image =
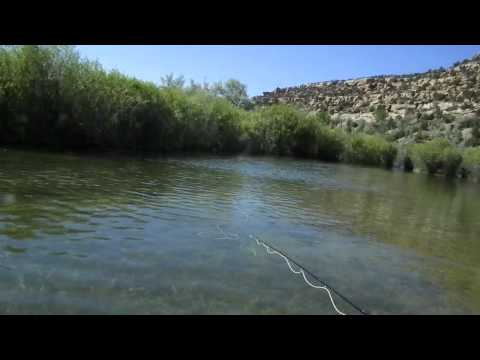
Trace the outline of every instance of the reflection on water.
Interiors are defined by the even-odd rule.
[[[290,272],[282,259],[269,255],[250,238],[251,234],[274,244],[353,300],[356,304],[374,314],[480,313],[480,196],[477,184],[453,182],[419,175],[299,160],[262,158],[180,157],[139,159],[129,158],[103,158],[7,151],[0,154],[0,313],[231,314],[335,314],[324,291],[312,289]],[[336,298],[338,307],[349,314],[356,312],[345,303]]]

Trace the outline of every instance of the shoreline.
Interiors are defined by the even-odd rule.
[[[480,179],[473,176],[447,176],[443,173],[430,174],[416,168],[409,171],[405,170],[401,164],[403,160],[397,161],[391,168],[387,168],[380,166],[351,163],[343,161],[327,161],[320,159],[290,155],[260,154],[254,154],[246,152],[234,153],[218,153],[195,151],[172,152],[168,153],[150,151],[146,152],[119,150],[58,150],[50,148],[40,148],[25,146],[0,146],[0,155],[6,152],[21,152],[63,156],[71,156],[85,158],[108,160],[141,160],[187,158],[197,158],[202,159],[211,157],[215,158],[230,159],[246,158],[251,159],[281,159],[293,161],[303,161],[343,166],[364,168],[369,169],[376,169],[391,172],[419,175],[436,179],[442,179],[442,181],[453,182],[479,184]]]

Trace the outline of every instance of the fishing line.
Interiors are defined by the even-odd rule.
[[[305,282],[311,287],[316,289],[320,289],[326,291],[329,297],[331,303],[334,309],[338,314],[343,315],[347,315],[347,314],[339,310],[333,298],[332,293],[333,292],[352,307],[363,315],[368,315],[368,313],[360,308],[347,298],[339,292],[325,282],[321,280],[314,274],[280,251],[264,241],[259,239],[253,235],[249,235],[250,238],[255,240],[257,244],[263,246],[266,250],[268,254],[275,254],[283,258],[286,262],[291,272],[295,274],[301,274]],[[323,285],[321,286],[315,285],[310,282],[305,274],[307,273],[317,281]],[[291,263],[296,265],[300,270],[295,270]]]
[[[265,241],[259,239],[253,235],[249,235],[250,238],[256,241],[257,245],[263,246],[266,250],[268,254],[274,254],[279,256],[285,260],[291,272],[297,275],[302,275],[303,279],[310,287],[323,290],[327,292],[330,301],[336,313],[343,315],[347,315],[338,308],[333,297],[332,292],[334,293],[353,308],[363,315],[369,315],[368,313],[356,305],[345,296],[322,280],[317,276],[294,260],[289,257],[288,256]],[[224,236],[216,239],[219,240],[231,240],[239,238],[239,234],[225,232],[220,225],[216,225],[216,229]],[[313,278],[322,285],[321,286],[313,284],[308,278],[306,274]],[[248,222],[249,215],[247,214],[241,214],[246,217]],[[205,234],[205,232],[199,232],[197,235]],[[293,264],[298,267],[298,271],[292,265]]]

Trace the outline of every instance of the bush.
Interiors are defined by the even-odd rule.
[[[410,154],[406,154],[404,158],[403,157],[403,162],[402,167],[403,165],[403,170],[406,172],[412,172],[414,169],[414,165],[413,161],[409,155]]]
[[[184,79],[168,77],[162,86],[128,77],[116,71],[107,72],[97,63],[82,59],[72,46],[10,46],[0,48],[0,143],[8,145],[19,145],[38,146],[63,149],[104,149],[138,151],[148,150],[161,151],[194,150],[220,152],[240,151],[241,126],[242,110],[233,104],[230,98],[214,95],[207,89],[184,89]]]
[[[0,89],[4,96],[2,127],[4,131],[0,136],[1,143],[60,148],[109,148],[135,150],[157,148],[169,116],[169,107],[156,85],[127,77],[117,72],[105,72],[99,64],[82,59],[72,46],[16,46],[1,49],[0,54]]]
[[[392,168],[397,152],[397,148],[386,140],[380,136],[359,134],[360,135],[354,135],[347,140],[345,148],[342,157],[343,160],[350,163],[374,166],[382,166],[388,168]]]
[[[244,113],[241,120],[242,130],[242,134],[241,141],[245,150],[251,154],[265,154],[265,130],[267,126],[264,122],[267,120],[258,112]]]
[[[448,176],[454,176],[462,162],[462,154],[456,149],[445,139],[436,139],[425,143],[413,145],[409,154],[413,161],[415,168],[428,172],[430,174],[443,173]]]
[[[344,132],[328,128],[329,119],[326,113],[309,114],[287,105],[274,105],[252,112],[244,112],[243,117],[243,131],[242,142],[247,151],[254,154],[292,155],[319,159],[327,161],[338,161],[344,146]]]
[[[325,124],[325,115],[321,114],[322,115],[307,116],[299,121],[294,131],[294,136],[293,153],[296,155],[306,157],[316,158],[327,161],[338,161],[341,154],[344,148],[345,136],[341,131],[328,128]]]
[[[317,141],[319,145],[317,157],[318,158],[325,161],[339,161],[343,152],[344,151],[347,137],[343,132],[337,129],[330,129],[324,127],[319,131]]]
[[[298,121],[294,130],[293,139],[292,149],[294,154],[298,156],[313,158],[317,157],[319,150],[319,138],[324,129],[324,127],[319,120],[317,116],[308,116]]]
[[[288,105],[273,105],[268,107],[262,108],[250,116],[247,116],[247,123],[245,127],[251,140],[248,147],[254,153],[282,155],[288,155],[292,153],[294,141],[294,133],[299,122],[306,117],[306,114]]]
[[[241,122],[243,111],[231,104],[228,100],[214,96],[204,91],[187,92],[178,88],[171,87],[162,91],[173,115],[169,122],[169,137],[165,140],[164,149],[176,151],[210,151],[218,153],[229,153],[242,151],[241,139],[242,129]]]
[[[472,128],[472,136],[469,142],[468,143],[469,146],[480,146],[480,120],[478,117],[476,120],[475,118]]]
[[[463,155],[463,160],[461,166],[462,172],[465,176],[470,177],[477,181],[480,181],[480,147],[472,147],[464,150]]]
[[[386,110],[384,105],[379,105],[374,112],[374,116],[375,116],[377,122],[382,122],[386,120],[388,114]]]

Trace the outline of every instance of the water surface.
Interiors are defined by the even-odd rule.
[[[292,274],[282,259],[268,254],[248,236],[254,235],[281,249],[347,296],[356,304],[374,314],[480,314],[480,194],[478,185],[413,174],[303,160],[241,157],[106,158],[26,152],[8,150],[0,153],[0,314],[335,314],[325,292],[308,287],[298,275]],[[357,312],[336,297],[338,307],[349,315]]]

